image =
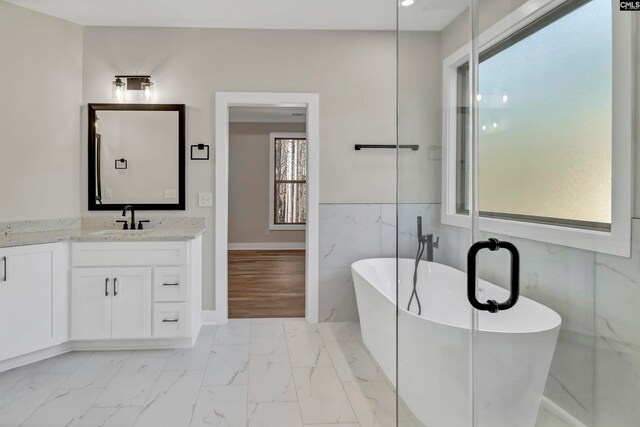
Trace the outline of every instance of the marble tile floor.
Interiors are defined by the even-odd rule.
[[[0,427],[89,427],[165,426],[172,427],[192,426],[357,427],[396,425],[395,395],[392,388],[360,341],[359,325],[352,322],[309,324],[303,319],[237,319],[223,326],[205,326],[193,349],[127,351],[72,352],[0,374]],[[400,412],[400,426],[419,426],[405,409]]]

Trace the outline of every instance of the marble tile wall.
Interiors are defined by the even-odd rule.
[[[414,258],[417,247],[416,216],[423,216],[423,233],[433,233],[440,238],[439,248],[434,251],[434,260],[460,269],[464,268],[464,255],[460,250],[461,233],[459,229],[442,225],[440,221],[440,204],[400,204],[396,221],[396,204],[321,204],[320,209],[320,317],[320,321],[349,321],[358,319],[357,308],[351,275],[350,266],[355,261],[367,258],[396,257],[396,225],[399,230],[398,240],[399,254],[402,257]]]
[[[320,204],[319,275],[319,318],[320,322],[335,321],[349,321],[358,319],[355,295],[350,268],[351,263],[361,259],[379,257],[383,256],[383,246],[385,251],[384,256],[393,256],[386,248],[390,245],[394,245],[393,241],[383,241],[382,232],[382,204]]]
[[[634,219],[632,254],[630,259],[507,236],[495,236],[501,239],[511,241],[518,247],[521,255],[521,282],[522,294],[553,309],[561,315],[563,324],[545,392],[546,396],[586,426],[637,426],[640,418],[640,269],[640,219]],[[350,263],[363,258],[395,256],[395,232],[398,227],[398,246],[400,256],[414,258],[416,248],[416,216],[422,215],[424,232],[432,232],[440,237],[440,247],[433,253],[436,261],[465,271],[469,235],[467,231],[440,224],[440,204],[404,204],[399,206],[397,225],[394,204],[322,204],[320,210],[320,321],[345,321],[357,319],[357,309],[350,271]],[[504,287],[508,286],[508,257],[506,253],[481,253],[479,267],[481,277]]]
[[[640,219],[632,219],[632,254],[630,259],[601,254],[597,254],[595,260],[596,292],[595,296],[596,368],[596,405],[595,418],[597,426],[618,426],[623,427],[639,425],[640,415],[640,229]]]

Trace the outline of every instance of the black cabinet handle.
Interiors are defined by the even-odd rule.
[[[3,262],[3,276],[1,281],[4,282],[8,281],[7,280],[7,257],[5,256],[2,258]]]
[[[109,296],[108,290],[108,286],[109,278],[105,278],[105,296]]]
[[[468,252],[467,263],[467,296],[471,305],[478,310],[487,311],[492,313],[496,313],[501,310],[507,310],[513,307],[517,303],[519,296],[520,258],[517,248],[511,242],[502,242],[494,238],[490,238],[489,240],[476,242],[470,248]],[[494,300],[489,300],[485,303],[479,302],[476,297],[476,271],[477,253],[483,249],[488,249],[492,252],[503,248],[507,250],[511,253],[511,283],[510,296],[505,302],[499,303]]]
[[[117,289],[116,285],[117,287],[117,280],[119,279],[115,278],[113,279],[114,283],[113,288],[114,296],[117,296],[118,294]]]
[[[177,322],[180,320],[178,319],[163,319],[162,322],[165,323],[170,323]]]
[[[162,286],[179,286],[179,283],[163,283]]]

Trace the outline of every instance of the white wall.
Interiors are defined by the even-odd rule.
[[[230,123],[229,130],[229,243],[305,243],[305,230],[269,230],[269,216],[271,215],[269,199],[270,191],[270,132],[295,132],[304,133],[306,129],[306,123]]]
[[[418,152],[405,149],[399,151],[398,162],[398,200],[402,203],[432,203],[440,201],[441,185],[441,152],[437,149],[441,148],[442,108],[441,84],[440,41],[440,32],[400,32],[398,42],[398,138],[399,144],[420,145]]]
[[[214,146],[214,96],[217,91],[315,92],[320,94],[321,182],[321,203],[391,202],[395,200],[395,154],[394,150],[354,151],[355,143],[391,144],[395,142],[395,124],[396,88],[395,59],[396,49],[394,32],[362,31],[291,31],[85,27],[83,97],[84,102],[111,102],[111,83],[115,74],[150,73],[156,85],[156,103],[186,103],[186,131],[187,145],[205,143]],[[214,258],[213,208],[197,208],[197,192],[214,192],[214,162],[187,161],[187,212],[156,212],[142,215],[160,215],[205,216],[209,227],[204,237],[204,271],[203,308],[214,308],[213,262]],[[83,209],[86,209],[86,167],[83,163]]]
[[[0,1],[0,185],[3,189],[0,205],[0,222],[10,221],[80,217],[80,108],[82,100],[82,53],[83,31],[81,26],[22,8]]]

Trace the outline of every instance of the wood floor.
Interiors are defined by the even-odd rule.
[[[228,255],[228,306],[230,318],[248,318],[305,317],[305,250],[229,250]]]

